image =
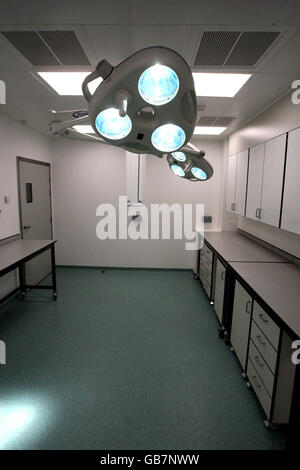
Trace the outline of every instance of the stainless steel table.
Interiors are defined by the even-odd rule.
[[[56,240],[43,240],[19,239],[14,241],[6,243],[0,246],[0,277],[16,269],[19,269],[19,286],[0,300],[0,304],[4,302],[9,298],[19,292],[20,292],[22,297],[24,297],[27,289],[51,289],[53,292],[53,299],[56,300],[57,296],[55,260],[55,246]],[[51,249],[52,285],[30,285],[26,284],[26,279],[24,266],[26,262],[46,251]]]

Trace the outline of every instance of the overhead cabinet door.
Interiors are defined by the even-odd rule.
[[[295,233],[300,234],[300,181],[299,177],[300,173],[300,129],[297,129],[288,133],[287,155],[284,187],[284,191],[282,215],[281,228]]]
[[[246,191],[247,189],[247,180],[248,158],[248,149],[244,151],[239,153],[237,157],[236,172],[236,178],[235,197],[234,212],[239,215],[244,215],[245,213]]]
[[[250,149],[249,158],[248,185],[247,198],[246,217],[250,218],[254,220],[259,220],[259,210],[261,205],[262,185],[263,177],[264,155],[264,148],[266,144],[262,143]]]
[[[236,178],[237,156],[238,155],[233,155],[228,158],[227,177],[227,186],[226,207],[227,211],[232,212],[234,212],[235,194]]]
[[[264,162],[262,193],[262,198],[260,208],[261,208],[259,213],[260,221],[279,228],[280,217],[280,213],[282,194],[283,180],[285,156],[286,138],[286,134],[277,137],[265,143]],[[298,169],[299,172],[300,167]]]

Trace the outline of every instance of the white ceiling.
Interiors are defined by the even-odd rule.
[[[167,46],[179,52],[188,62],[191,67],[204,30],[267,30],[284,31],[283,35],[257,65],[256,69],[238,68],[230,68],[230,72],[247,72],[254,73],[252,77],[234,98],[216,98],[198,97],[198,105],[205,105],[205,110],[198,116],[234,116],[238,118],[231,126],[227,134],[238,127],[279,98],[289,90],[292,80],[300,78],[300,15],[299,0],[249,0],[248,2],[239,0],[189,0],[185,1],[171,0],[87,0],[83,1],[71,0],[1,0],[0,30],[47,28],[55,25],[62,29],[74,29],[94,67],[103,57],[115,65],[141,48],[156,45]],[[34,67],[13,48],[4,38],[0,36],[0,79],[5,80],[7,88],[7,105],[0,105],[0,113],[18,120],[25,120],[31,126],[47,134],[48,109],[61,110],[78,109],[88,107],[83,97],[58,96],[38,81],[32,74]],[[205,69],[194,68],[199,71],[225,71],[220,68],[213,67]],[[226,133],[218,138],[223,138]]]

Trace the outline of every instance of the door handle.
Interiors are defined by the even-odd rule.
[[[262,217],[262,209],[260,208],[258,212],[258,218],[261,219]]]
[[[24,225],[23,228],[25,230],[32,228],[31,227],[31,225]]]
[[[259,213],[260,209],[258,207],[256,210],[255,216],[256,214],[256,218],[259,218]]]
[[[247,301],[245,310],[246,310],[247,313],[251,313],[251,307],[252,301],[250,300],[248,301]],[[249,311],[249,307],[250,305],[250,309]]]
[[[224,281],[225,279],[225,277],[226,271],[222,271],[221,276],[221,280]]]

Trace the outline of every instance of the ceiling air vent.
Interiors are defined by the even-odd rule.
[[[266,52],[278,37],[282,33],[275,31],[248,31],[244,32],[236,31],[205,31],[202,36],[199,48],[195,59],[194,66],[205,66],[244,67],[253,67]]]
[[[237,117],[227,116],[218,116],[220,117],[214,116],[201,116],[197,123],[197,126],[209,126],[228,127],[236,118]]]
[[[236,31],[204,31],[199,48],[196,57],[194,65],[197,66],[222,66],[226,60],[230,52],[236,41],[240,35],[240,32]]]
[[[91,65],[74,31],[2,31],[1,33],[25,58],[35,66],[48,66],[55,65],[72,66]]]

